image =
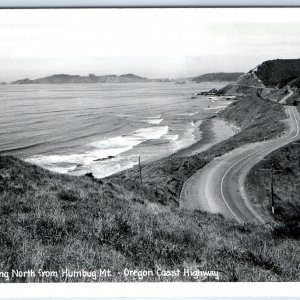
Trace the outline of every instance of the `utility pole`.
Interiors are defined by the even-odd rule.
[[[271,176],[270,189],[271,193],[270,197],[271,203],[271,211],[274,216],[275,213],[275,202],[274,198],[275,200],[274,189],[274,173],[278,172],[282,172],[283,171],[272,169],[259,169],[260,171],[264,171],[271,172]]]
[[[142,180],[142,169],[140,157],[139,155],[139,172],[141,185],[143,183]]]
[[[271,208],[273,216],[275,213],[275,209],[274,196],[274,190],[273,177],[273,173],[274,173],[272,170],[271,175]]]

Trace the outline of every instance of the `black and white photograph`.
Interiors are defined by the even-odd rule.
[[[171,282],[299,282],[300,272],[300,8],[104,8],[0,9],[0,283]]]

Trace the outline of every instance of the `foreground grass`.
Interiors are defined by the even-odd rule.
[[[23,270],[28,269],[58,271],[65,268],[72,270],[96,270],[100,268],[109,268],[114,276],[100,280],[139,280],[135,278],[124,277],[121,272],[125,268],[154,270],[158,268],[172,269],[195,268],[202,270],[218,270],[222,281],[254,281],[296,280],[299,274],[300,252],[297,241],[292,238],[283,239],[275,233],[273,229],[247,224],[242,225],[230,220],[225,220],[221,215],[214,215],[198,211],[188,212],[154,203],[145,190],[140,186],[140,193],[133,192],[122,182],[116,183],[109,180],[95,180],[85,177],[73,177],[65,175],[55,174],[12,157],[0,157],[0,241],[1,245],[0,260],[0,270],[8,271],[12,269]],[[65,278],[14,278],[9,281],[65,281]],[[144,278],[144,280],[172,280],[171,277],[161,278]],[[192,278],[179,276],[173,280],[195,280]],[[68,281],[84,281],[75,278]]]

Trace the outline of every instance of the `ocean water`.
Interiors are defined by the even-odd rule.
[[[101,178],[133,166],[137,164],[139,155],[143,163],[158,159],[190,145],[201,138],[201,134],[198,130],[198,126],[204,118],[212,115],[229,103],[216,97],[199,96],[195,99],[190,99],[194,93],[224,86],[226,83],[189,83],[185,84],[165,83],[136,83],[110,84],[46,85],[14,85],[0,86],[0,153],[13,155],[53,171],[75,175],[82,175],[91,171],[95,177]]]

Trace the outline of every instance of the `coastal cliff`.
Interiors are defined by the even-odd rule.
[[[205,74],[190,78],[191,81],[196,82],[229,82],[236,81],[239,77],[243,75],[244,73],[237,72],[229,73],[222,72],[219,72],[215,73],[209,73]]]
[[[259,78],[266,87],[277,87],[281,88],[285,86],[293,86],[295,82],[299,82],[300,78],[300,59],[278,59],[266,61],[261,64],[257,67],[255,71],[255,75]]]
[[[264,62],[240,77],[234,82],[227,85],[218,91],[218,95],[248,95],[257,96],[274,101],[280,101],[284,98],[284,104],[298,105],[300,97],[300,59],[278,59],[276,60],[270,60]]]

